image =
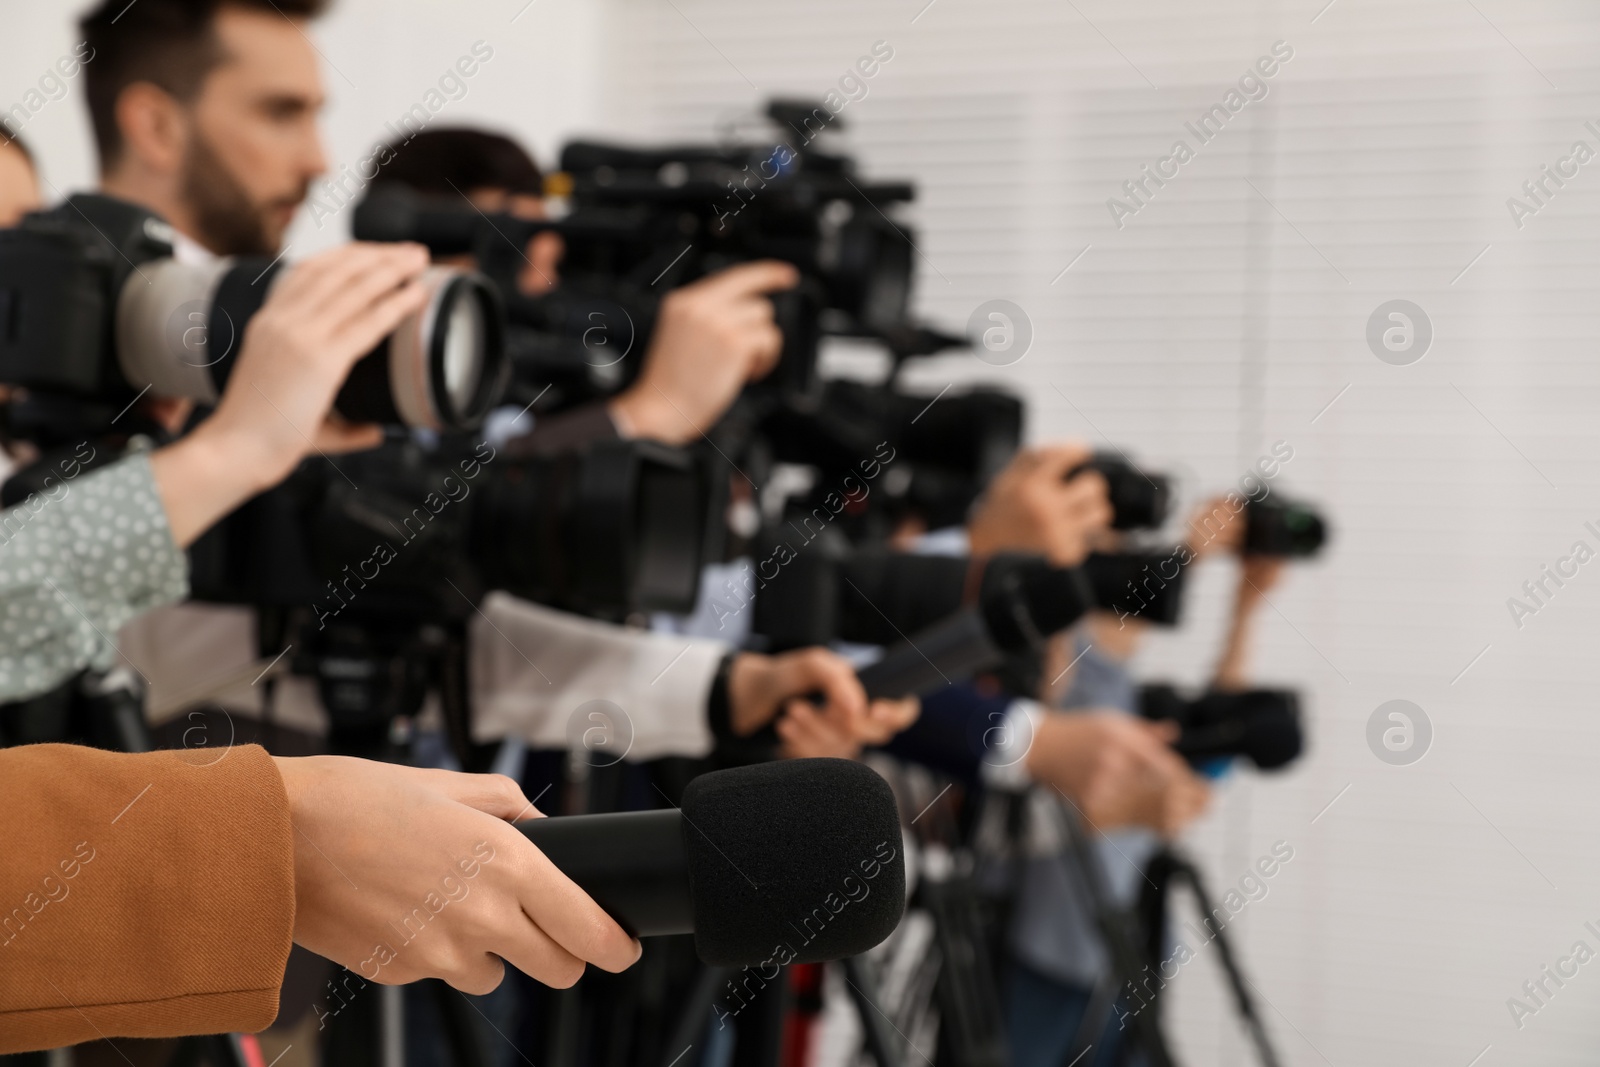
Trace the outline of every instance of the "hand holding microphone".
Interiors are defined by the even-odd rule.
[[[538,813],[513,780],[500,775],[473,775],[330,756],[276,759],[288,797],[295,849],[295,942],[370,981],[394,985],[434,976],[469,994],[482,995],[499,986],[506,961],[548,986],[567,987],[578,981],[588,962],[617,973],[637,961],[642,947],[510,823]]]
[[[729,966],[818,962],[859,954],[886,939],[899,923],[905,904],[905,876],[898,809],[887,782],[861,763],[837,759],[795,759],[712,772],[693,779],[683,794],[683,808],[532,820],[517,825],[561,871],[598,902],[613,919],[638,936],[694,933],[697,954],[707,964]]]

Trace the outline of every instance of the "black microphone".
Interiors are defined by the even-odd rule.
[[[924,695],[1001,663],[1008,655],[1038,647],[1046,638],[1079,620],[1095,603],[1093,587],[1078,568],[1054,567],[1041,558],[1026,556],[998,556],[986,567],[977,603],[954,614],[887,650],[882,658],[857,672],[870,698]]]
[[[685,790],[681,809],[547,818],[517,823],[518,829],[622,926],[636,936],[694,933],[697,956],[707,964],[725,966],[820,962],[856,955],[882,942],[897,927],[905,905],[905,876],[898,808],[888,784],[870,768],[850,760],[817,758],[780,761],[712,772],[693,779]]]

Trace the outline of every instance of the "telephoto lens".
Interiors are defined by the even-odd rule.
[[[1325,520],[1310,504],[1270,497],[1250,501],[1246,508],[1246,529],[1243,549],[1246,554],[1281,557],[1306,558],[1316,555],[1325,544],[1327,532]]]
[[[504,342],[498,295],[483,277],[454,268],[432,267],[421,278],[428,300],[352,368],[336,399],[335,408],[345,419],[439,430],[467,429],[480,421],[503,388]],[[217,403],[237,357],[246,323],[265,301],[273,285],[293,271],[248,257],[195,265],[164,258],[142,268],[150,284],[125,286],[117,303],[115,332],[118,363],[129,384],[147,383],[157,395]]]
[[[174,230],[156,215],[134,205],[96,194],[77,194],[58,208],[32,214],[0,237],[0,380],[38,394],[71,397],[85,410],[98,409],[107,421],[143,392],[213,404],[220,398],[239,352],[248,320],[263,304],[276,281],[295,269],[262,258],[223,258],[199,265],[173,259]],[[497,293],[483,276],[451,268],[432,268],[423,277],[429,300],[353,367],[336,400],[335,409],[348,420],[439,430],[467,429],[479,422],[504,390],[506,372],[504,313]]]
[[[1172,496],[1170,479],[1163,475],[1146,472],[1121,457],[1098,452],[1090,461],[1068,473],[1068,480],[1084,471],[1096,471],[1105,479],[1113,512],[1112,528],[1119,530],[1154,529],[1164,525],[1168,515]]]

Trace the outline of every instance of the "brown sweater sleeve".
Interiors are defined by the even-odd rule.
[[[53,743],[0,750],[0,995],[0,1053],[56,1047],[102,1037],[151,1037],[261,1030],[274,1020],[294,923],[293,841],[285,787],[272,759],[257,745],[129,755]]]

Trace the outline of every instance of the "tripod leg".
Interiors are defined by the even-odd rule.
[[[378,985],[377,1040],[379,1067],[405,1067],[404,987],[395,985]]]
[[[728,968],[704,966],[680,1015],[679,1022],[663,1052],[662,1067],[670,1067],[699,1040],[707,1025],[717,991],[728,978]]]
[[[867,1051],[879,1067],[901,1067],[902,1060],[899,1047],[899,1038],[875,1002],[876,984],[860,957],[849,957],[841,961],[848,987],[861,1019]]]
[[[1245,1023],[1265,1067],[1280,1067],[1281,1063],[1256,1010],[1254,1000],[1250,995],[1240,968],[1221,924],[1212,927],[1222,963],[1234,996],[1238,1013]],[[1203,915],[1214,915],[1210,897],[1204,886],[1197,868],[1187,860],[1173,856],[1173,871],[1187,880]]]
[[[1111,981],[1116,991],[1134,983],[1142,969],[1138,948],[1138,939],[1128,930],[1132,918],[1112,901],[1104,869],[1076,812],[1066,811],[1064,815],[1071,856],[1077,867],[1081,882],[1091,903],[1109,960]],[[1131,1036],[1143,1052],[1149,1067],[1175,1067],[1153,1013],[1139,1011],[1131,1014],[1132,1023]],[[1104,1032],[1103,1028],[1087,1035],[1089,1041],[1097,1041]],[[1080,1030],[1080,1041],[1086,1036]]]
[[[1096,984],[1079,1024],[1069,1055],[1074,1058],[1085,1057],[1091,1048],[1101,1041],[1111,1017],[1119,989],[1118,981],[1115,975],[1108,975]]]

